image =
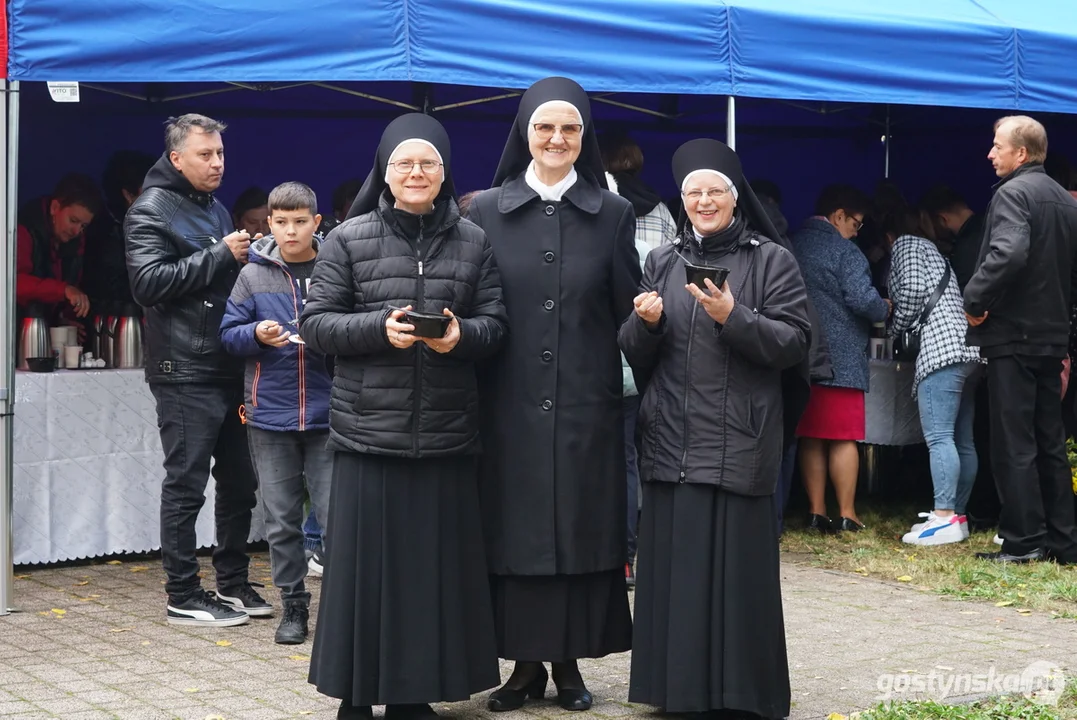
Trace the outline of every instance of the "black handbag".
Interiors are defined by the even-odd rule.
[[[951,265],[945,261],[945,269],[942,278],[932,294],[927,301],[917,322],[912,327],[900,332],[895,340],[894,353],[896,359],[907,361],[912,361],[916,359],[921,349],[921,331],[926,324],[931,313],[945,291],[951,277]]]

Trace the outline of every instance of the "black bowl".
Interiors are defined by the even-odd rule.
[[[709,279],[720,289],[721,289],[730,271],[728,268],[690,264],[685,262],[686,280],[688,284],[695,284],[702,290],[708,290],[703,279]]]
[[[442,338],[446,334],[451,318],[445,315],[415,311],[407,311],[404,316],[405,323],[415,326],[411,334],[419,337],[436,338]]]
[[[53,357],[47,357],[43,358],[26,358],[28,369],[33,372],[40,373],[54,372],[56,366],[56,359]]]

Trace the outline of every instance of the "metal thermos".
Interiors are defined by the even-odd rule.
[[[50,337],[49,327],[44,317],[28,315],[23,318],[20,330],[18,350],[18,369],[28,370],[26,358],[47,358],[53,356]]]
[[[143,366],[143,328],[141,316],[137,307],[132,305],[124,308],[122,315],[117,318],[112,338],[112,353],[113,367],[122,369],[139,368]]]
[[[91,350],[93,354],[94,358],[104,360],[107,367],[111,367],[110,362],[111,358],[110,317],[106,312],[102,311],[93,318],[92,327]]]

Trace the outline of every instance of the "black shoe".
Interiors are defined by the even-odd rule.
[[[219,601],[236,609],[243,611],[251,617],[269,617],[273,615],[273,607],[257,593],[251,583],[246,583],[230,588],[218,588],[216,595]]]
[[[807,527],[808,530],[813,530],[821,534],[831,534],[835,531],[831,520],[825,516],[812,513],[809,515]]]
[[[559,664],[554,664],[553,680],[558,691],[557,696],[557,702],[564,709],[570,711],[584,711],[590,709],[593,703],[593,697],[586,687],[575,663],[571,661],[568,674],[573,684],[579,683],[576,687],[561,687],[566,678],[559,678]]]
[[[282,618],[275,634],[275,642],[279,644],[293,645],[303,643],[308,636],[309,604],[301,600],[285,600]]]
[[[373,717],[372,706],[353,706],[350,701],[343,699],[337,713],[337,720],[365,720]]]
[[[428,705],[424,704],[410,704],[408,705],[392,705],[386,706],[385,718],[388,720],[431,720],[442,717]]]
[[[634,589],[636,582],[636,576],[633,564],[630,562],[626,564],[625,569],[626,584],[629,589]]]
[[[311,557],[308,561],[308,569],[307,576],[319,578],[323,576],[325,563],[322,550],[319,549],[314,551]]]
[[[227,627],[245,624],[251,619],[247,613],[224,604],[220,602],[200,587],[196,592],[182,601],[175,602],[170,599],[167,608],[167,624],[182,625],[220,627]]]
[[[840,532],[859,532],[867,529],[863,524],[849,518],[842,517],[837,529]]]
[[[1042,550],[1037,549],[1023,555],[1016,555],[1000,551],[998,552],[988,552],[976,553],[976,557],[980,559],[993,561],[1001,563],[1007,563],[1020,564],[1044,560],[1044,554]]]
[[[487,705],[492,712],[504,712],[520,709],[528,698],[539,700],[544,699],[546,687],[549,679],[545,667],[539,663],[536,676],[522,689],[512,689],[504,685],[490,695]]]

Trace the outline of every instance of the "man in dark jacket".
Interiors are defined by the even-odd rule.
[[[970,325],[967,344],[979,347],[988,360],[988,380],[992,401],[992,464],[1002,500],[1000,534],[1004,542],[1001,552],[979,555],[1003,562],[1024,562],[1051,557],[1063,563],[1077,562],[1077,527],[1074,520],[1072,491],[1061,409],[1061,369],[1068,348],[1071,293],[1077,252],[1077,201],[1043,172],[1048,139],[1044,127],[1033,118],[1012,115],[996,122],[993,148],[988,156],[1000,178],[985,218],[985,238],[977,269],[964,291],[964,302]]]
[[[122,150],[113,154],[107,164],[101,180],[106,202],[103,211],[97,214],[86,231],[86,251],[83,289],[89,297],[95,313],[124,314],[122,306],[133,302],[126,266],[123,221],[129,207],[141,193],[146,174],[157,159],[146,153],[129,150]]]
[[[165,455],[161,513],[161,541],[168,597],[167,618],[171,624],[226,626],[246,623],[251,615],[270,615],[273,609],[249,586],[247,546],[256,484],[238,408],[243,404],[243,361],[222,351],[218,335],[228,296],[247,255],[250,238],[245,232],[233,232],[230,214],[213,196],[223,177],[223,124],[205,116],[189,114],[167,121],[166,152],[146,175],[142,195],[132,204],[125,221],[127,264],[133,297],[145,310],[146,379],[157,401],[158,421]],[[196,521],[202,505],[212,458],[216,487],[215,511],[217,542],[213,560],[218,585],[215,598],[201,588],[196,557]]]

